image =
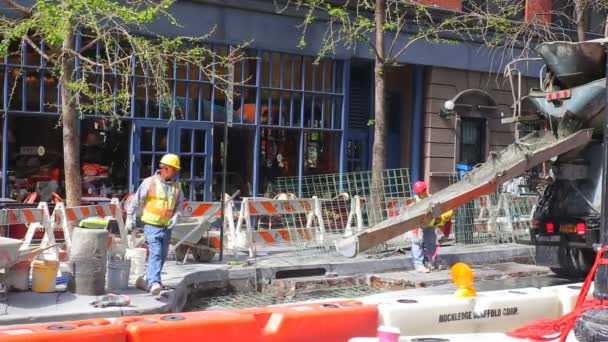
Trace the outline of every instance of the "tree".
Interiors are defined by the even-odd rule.
[[[171,90],[168,69],[174,63],[199,65],[203,72],[220,80],[225,80],[227,65],[241,57],[241,48],[233,49],[230,56],[217,54],[203,43],[207,37],[164,37],[149,30],[148,25],[156,20],[165,19],[171,24],[178,25],[168,11],[175,0],[133,0],[129,1],[97,0],[37,0],[31,5],[12,0],[2,0],[10,9],[0,20],[0,56],[21,55],[21,49],[14,49],[15,44],[25,44],[41,56],[59,82],[61,97],[61,112],[60,121],[62,125],[66,198],[68,206],[78,206],[81,200],[80,146],[77,122],[86,113],[101,113],[111,120],[117,120],[130,113],[131,97],[136,89],[134,73],[144,73],[160,105],[169,109],[175,118],[176,105],[171,103]],[[76,44],[78,34],[82,39],[82,47]]]
[[[511,37],[510,41],[530,41],[539,37],[548,35],[548,29],[543,25],[530,24],[523,28],[508,19],[524,9],[521,1],[500,0],[501,4],[491,14],[488,9],[477,7],[466,13],[448,11],[428,8],[419,2],[406,0],[289,0],[280,2],[275,0],[279,13],[289,8],[305,11],[302,26],[302,36],[298,46],[305,47],[307,29],[315,22],[324,24],[326,28],[321,49],[318,54],[319,58],[335,52],[337,47],[342,46],[348,49],[354,49],[360,44],[366,44],[374,58],[375,89],[374,138],[372,171],[379,172],[385,168],[385,148],[384,144],[386,135],[385,121],[385,67],[399,65],[396,60],[412,46],[420,41],[454,44],[463,39],[479,41],[487,45],[498,46],[505,43],[504,36]],[[404,41],[399,39],[401,35],[408,34],[408,39]],[[489,32],[494,32],[489,36],[483,36]]]
[[[386,121],[385,72],[387,67],[399,65],[398,60],[410,47],[419,42],[450,44],[457,44],[462,40],[472,40],[488,46],[499,47],[517,46],[552,35],[551,30],[544,25],[535,23],[518,24],[509,19],[523,9],[523,1],[499,0],[502,4],[491,10],[477,6],[465,13],[428,8],[423,4],[416,1],[406,0],[287,0],[283,1],[275,0],[278,13],[289,9],[303,12],[302,33],[298,46],[305,47],[307,29],[314,23],[325,25],[325,30],[317,61],[329,54],[334,53],[338,47],[354,49],[362,44],[367,46],[374,59],[375,111],[373,120],[374,132],[372,159],[372,167],[371,202],[379,207],[372,210],[374,216],[369,220],[377,222],[383,218],[381,205],[384,201],[384,185],[381,178],[386,165]],[[409,38],[405,40],[401,39],[405,34]]]

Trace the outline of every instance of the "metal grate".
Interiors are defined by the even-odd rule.
[[[191,306],[191,311],[211,310],[240,309],[272,305],[293,303],[313,300],[341,298],[353,298],[377,294],[387,291],[382,289],[365,286],[347,287],[335,288],[306,293],[299,293],[295,295],[287,295],[284,293],[273,293],[275,292],[238,294],[213,297],[200,298]]]

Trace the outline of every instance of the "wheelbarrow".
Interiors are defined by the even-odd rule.
[[[34,246],[24,249],[20,249],[22,242],[22,240],[3,237],[0,237],[0,269],[5,269],[5,272],[0,277],[0,286],[4,292],[5,289],[4,282],[9,273],[10,268],[20,262],[25,261],[31,261],[45,250],[51,248],[55,247],[59,244],[53,244],[42,247]]]
[[[33,260],[37,255],[41,254],[44,250],[55,247],[59,244],[52,244],[44,247],[34,246],[24,249],[20,249],[22,242],[21,240],[4,237],[0,237],[0,269],[7,269],[22,261]]]
[[[170,249],[168,254],[174,253],[176,260],[181,260],[185,263],[190,251],[197,262],[208,262],[212,260],[216,253],[216,249],[210,246],[209,235],[211,225],[220,218],[216,217],[208,218],[196,217],[185,217],[177,224],[173,225],[172,242],[173,245]],[[240,191],[236,191],[231,197],[226,196],[225,205],[232,205],[232,201],[237,197]]]
[[[186,261],[189,251],[197,262],[208,262],[212,260],[216,253],[216,249],[211,246],[208,238],[208,234],[212,221],[203,221],[195,217],[185,217],[177,224],[173,226],[171,243],[175,245],[170,249],[169,254],[174,253],[176,260]]]
[[[172,245],[168,251],[168,255],[174,254],[176,259],[185,261],[190,252],[196,260],[200,262],[208,262],[212,260],[216,253],[215,248],[210,247],[207,236],[211,223],[209,222],[201,222],[201,220],[195,217],[186,217],[181,219],[179,223],[171,227],[172,231],[172,237],[170,242]],[[139,232],[143,230],[139,228],[133,230],[129,238],[129,246],[133,248],[142,247],[145,243],[145,236]]]

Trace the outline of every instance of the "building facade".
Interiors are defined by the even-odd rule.
[[[249,40],[248,58],[235,64],[235,97],[230,111],[224,93],[214,90],[214,79],[207,79],[195,65],[174,65],[170,79],[173,89],[172,103],[165,107],[152,95],[144,75],[134,75],[133,80],[137,86],[129,113],[119,123],[106,121],[102,112],[84,116],[80,123],[81,157],[85,196],[122,196],[135,190],[142,179],[153,173],[162,154],[170,152],[181,155],[183,167],[181,177],[188,200],[210,200],[219,198],[223,162],[228,167],[228,192],[240,190],[242,196],[259,196],[273,191],[273,178],[365,170],[370,169],[374,127],[367,125],[373,117],[373,74],[372,57],[364,45],[353,50],[339,50],[331,57],[314,64],[324,26],[314,24],[307,34],[308,47],[296,49],[300,34],[301,15],[295,12],[277,13],[272,1],[238,0],[221,1],[179,1],[172,10],[180,28],[161,21],[151,27],[155,32],[168,35],[195,36],[214,31],[210,43],[218,51]],[[488,151],[506,146],[513,140],[513,127],[502,127],[497,113],[512,102],[506,83],[495,79],[501,65],[495,57],[507,51],[489,51],[469,41],[456,45],[418,43],[398,58],[401,65],[387,71],[388,168],[411,167],[414,180],[425,179],[435,187],[444,186],[457,163],[483,162]],[[53,192],[61,193],[62,135],[59,125],[59,95],[56,79],[50,77],[43,60],[23,45],[23,59],[7,57],[0,66],[2,82],[2,196],[21,200],[34,190],[47,201]],[[438,116],[442,103],[468,88],[485,89],[496,101],[497,112],[471,112],[447,118]],[[543,12],[550,0],[530,0],[524,18],[536,18],[534,11]],[[223,126],[228,112],[233,112],[226,161],[222,160],[224,145]],[[461,0],[436,0],[427,4],[457,11],[463,8]],[[397,39],[407,40],[407,33]]]

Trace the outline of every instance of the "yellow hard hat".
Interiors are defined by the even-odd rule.
[[[442,220],[445,224],[446,223],[452,219],[453,215],[453,210],[449,210],[441,215]]]
[[[174,154],[167,154],[162,157],[160,164],[166,165],[174,168],[178,170],[181,169],[179,156],[178,156]]]

